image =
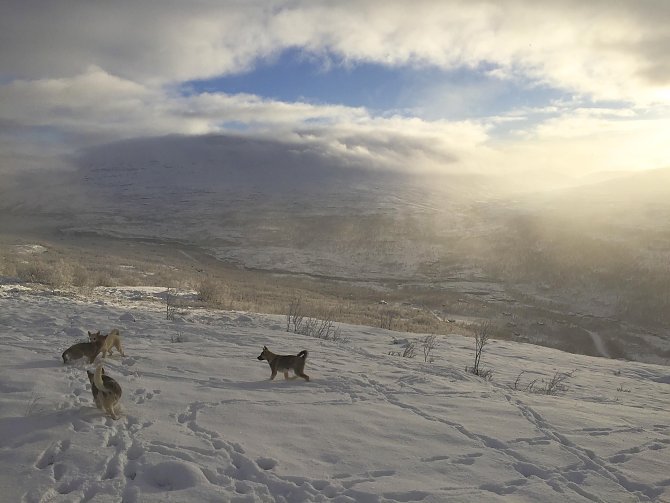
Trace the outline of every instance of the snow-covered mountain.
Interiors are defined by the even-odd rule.
[[[335,343],[285,332],[284,317],[227,311],[183,310],[174,321],[166,320],[161,289],[96,289],[89,298],[54,294],[5,280],[0,288],[0,482],[3,502],[184,502],[188,501],[489,502],[593,502],[670,501],[670,424],[670,375],[667,367],[576,355],[525,344],[492,340],[484,349],[481,366],[494,371],[491,382],[464,372],[473,359],[473,340],[456,334],[441,337],[425,363],[421,349],[423,336],[355,326],[339,326],[345,341]],[[115,422],[94,408],[84,364],[63,365],[61,351],[86,337],[86,330],[121,329],[126,357],[112,356],[103,361],[107,373],[123,386],[123,417]],[[255,359],[264,344],[281,354],[309,350],[306,369],[311,381],[270,381],[267,363]],[[554,395],[537,393],[558,373],[570,375]],[[415,340],[419,355],[410,359],[391,354]]]

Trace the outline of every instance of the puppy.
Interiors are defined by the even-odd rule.
[[[114,329],[107,335],[100,335],[99,331],[94,334],[89,333],[89,338],[93,343],[96,339],[101,341],[101,346],[102,358],[105,358],[108,351],[111,357],[113,347],[114,349],[114,346],[121,355],[121,356],[125,356],[121,344],[120,333],[118,329]]]
[[[288,371],[292,369],[295,375],[291,378],[301,377],[308,381],[309,381],[309,377],[304,372],[304,368],[308,352],[305,350],[300,351],[297,355],[278,355],[273,353],[264,345],[262,352],[257,358],[259,360],[264,360],[268,361],[271,371],[271,375],[270,380],[274,379],[278,371],[283,371],[285,379],[289,379]]]
[[[62,357],[65,364],[85,356],[88,357],[89,363],[93,363],[99,352],[102,346],[102,341],[94,337],[100,333],[92,334],[88,331],[90,342],[77,343],[71,346],[62,353]]]
[[[119,419],[119,415],[115,411],[122,394],[122,390],[119,384],[113,379],[105,374],[102,366],[98,365],[94,374],[87,370],[87,374],[90,382],[94,401],[98,409],[103,409],[115,420]]]

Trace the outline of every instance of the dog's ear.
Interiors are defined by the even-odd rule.
[[[267,350],[268,348],[265,346],[263,346],[263,350]]]
[[[95,335],[100,336],[100,331],[97,331]]]
[[[89,331],[88,330],[88,335],[90,336],[93,334]]]

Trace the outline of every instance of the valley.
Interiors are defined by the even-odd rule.
[[[383,172],[360,165],[334,169],[314,152],[221,137],[173,137],[135,141],[94,148],[79,157],[77,170],[55,178],[32,179],[31,198],[16,200],[16,191],[4,190],[0,210],[0,237],[7,276],[32,260],[81,266],[81,286],[136,284],[196,289],[206,281],[217,283],[216,305],[282,315],[293,298],[300,297],[313,317],[331,316],[338,321],[378,326],[389,317],[396,329],[424,333],[450,333],[456,327],[467,335],[478,322],[491,321],[497,338],[537,344],[583,354],[666,364],[670,361],[670,222],[660,217],[670,211],[670,200],[664,196],[668,170],[609,178],[605,181],[533,192],[514,192],[500,179],[446,174],[429,180],[405,173]],[[38,243],[50,252],[26,258],[17,246]]]

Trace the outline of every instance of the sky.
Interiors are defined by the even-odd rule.
[[[113,2],[7,0],[0,7],[0,174],[66,166],[82,149],[119,140],[168,135],[244,135],[292,144],[308,144],[335,158],[350,158],[391,169],[421,173],[460,172],[490,172],[521,176],[530,171],[580,176],[596,171],[637,170],[670,167],[670,35],[670,3],[665,0],[610,1],[536,0],[477,1],[436,0],[392,1],[361,0],[323,1],[120,0]]]

